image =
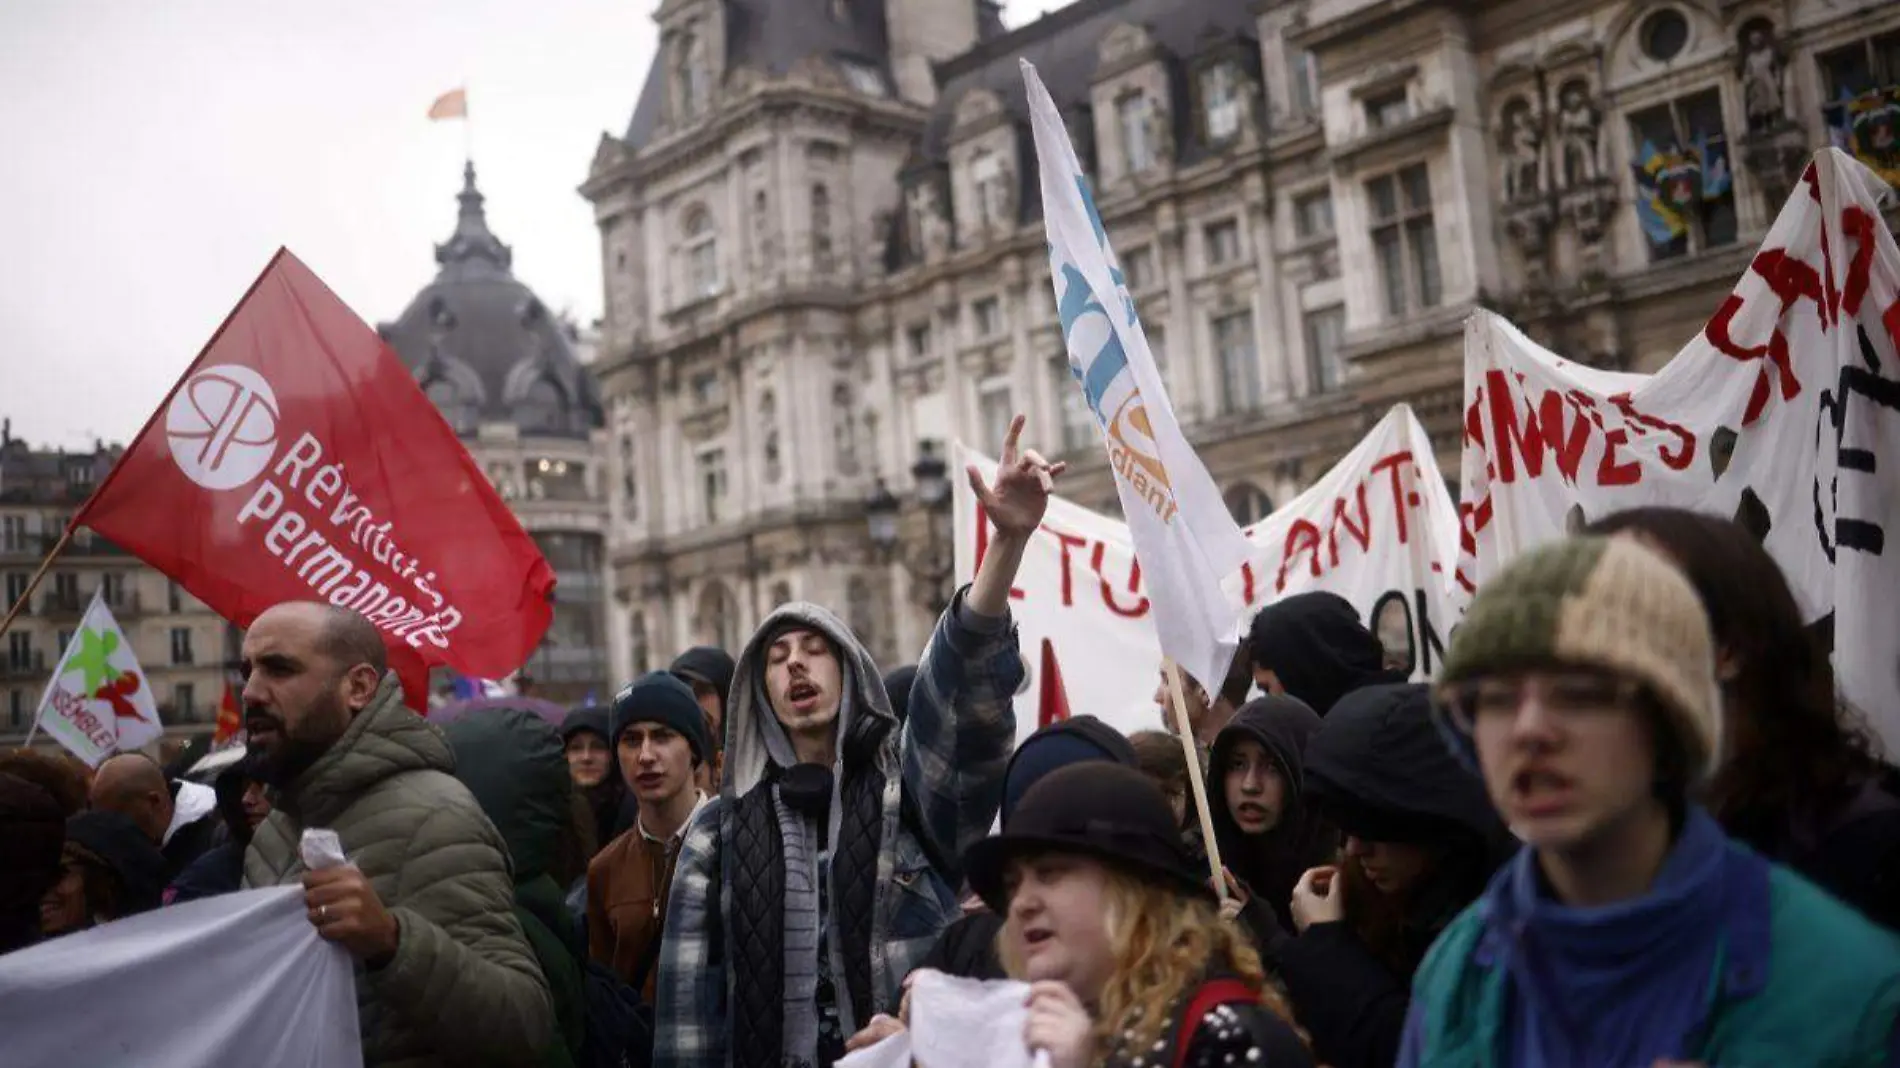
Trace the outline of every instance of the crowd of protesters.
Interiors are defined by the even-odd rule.
[[[320,604],[284,604],[259,616],[244,638],[246,754],[201,786],[132,753],[87,768],[29,751],[0,756],[0,953],[172,904],[260,886],[301,885],[310,923],[354,958],[365,1063],[822,1067],[906,1029],[914,972],[1027,982],[1025,1042],[1054,1066],[1900,1065],[1900,775],[1835,695],[1824,634],[1806,626],[1782,573],[1757,540],[1729,520],[1659,507],[1626,512],[1522,556],[1481,588],[1430,683],[1411,683],[1351,604],[1327,592],[1293,595],[1258,612],[1228,678],[1157,691],[1157,729],[1126,736],[1084,709],[1017,743],[1012,703],[1026,672],[1007,605],[1010,585],[1062,467],[1019,447],[1016,420],[993,483],[969,476],[996,533],[972,583],[953,597],[916,663],[884,674],[853,630],[821,605],[781,605],[736,653],[699,647],[555,725],[526,709],[487,708],[439,726],[406,708],[375,628],[354,613]],[[351,866],[308,872],[296,848],[304,828],[336,830]],[[1211,841],[1195,810],[1203,782]]]

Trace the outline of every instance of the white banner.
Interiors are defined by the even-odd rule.
[[[92,767],[114,752],[134,750],[160,737],[163,731],[150,685],[128,641],[102,597],[97,591],[79,625],[66,646],[44,693],[36,715],[36,728],[44,729],[68,750]]]
[[[1194,677],[1219,677],[1235,651],[1234,616],[1224,608],[1223,586],[1239,569],[1248,551],[1239,529],[1223,505],[1219,491],[1177,425],[1158,370],[1063,121],[1031,64],[1021,61],[1037,155],[1054,297],[1072,373],[1100,427],[1133,543],[1141,547],[1154,577],[1154,623],[1162,649]]]
[[[1354,604],[1384,641],[1410,663],[1414,678],[1427,679],[1437,667],[1454,617],[1440,562],[1453,558],[1457,526],[1454,507],[1424,432],[1409,407],[1393,408],[1358,445],[1307,491],[1244,532],[1252,546],[1235,597],[1222,602],[1227,626],[1242,630],[1257,609],[1280,597],[1310,590],[1331,590]],[[1163,726],[1153,699],[1161,660],[1145,568],[1139,566],[1126,525],[1056,497],[1028,549],[1010,599],[1023,650],[1034,664],[1043,638],[1051,641],[1074,713],[1096,715],[1125,732]],[[958,479],[954,511],[957,581],[971,580],[989,535],[967,481]],[[1038,727],[1036,686],[1017,698],[1018,741]],[[957,464],[974,463],[987,480],[994,475],[994,461],[957,445]],[[1217,690],[1220,674],[1206,684]]]
[[[1890,752],[1900,752],[1900,546],[1887,553],[1886,535],[1900,510],[1900,254],[1877,206],[1889,189],[1871,171],[1836,149],[1818,153],[1742,278],[1703,330],[1655,375],[1606,373],[1552,355],[1494,314],[1479,312],[1467,324],[1461,545],[1454,591],[1461,601],[1515,554],[1564,533],[1568,525],[1639,505],[1667,505],[1738,517],[1756,531],[1785,572],[1810,622],[1832,613],[1838,675],[1845,696],[1874,722]]]
[[[301,886],[237,892],[139,914],[0,956],[0,1062],[11,1068],[144,1068],[161,1065],[179,1068],[249,1065],[283,1068],[361,1068],[362,1058],[353,966],[345,949],[322,940],[307,916]]]

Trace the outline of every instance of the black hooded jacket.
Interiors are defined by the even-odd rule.
[[[573,708],[562,722],[560,733],[563,745],[577,732],[590,731],[607,743],[609,754],[609,770],[601,782],[582,791],[582,795],[594,818],[595,826],[594,847],[597,853],[635,823],[638,810],[637,800],[626,787],[619,765],[617,750],[609,734],[609,711],[606,707],[589,705]]]
[[[1299,699],[1323,717],[1329,714],[1341,697],[1364,686],[1405,681],[1405,673],[1383,668],[1384,649],[1350,603],[1335,593],[1316,591],[1289,596],[1264,608],[1253,619],[1248,638],[1248,652],[1256,669],[1273,671],[1288,695]]]
[[[1250,901],[1242,915],[1258,935],[1269,925],[1291,931],[1289,904],[1292,890],[1306,869],[1330,862],[1338,843],[1337,833],[1315,806],[1303,800],[1305,748],[1323,722],[1311,708],[1289,696],[1266,696],[1245,704],[1217,737],[1210,751],[1208,785],[1210,812],[1224,866],[1246,885]],[[1286,786],[1281,819],[1266,835],[1253,836],[1243,833],[1233,817],[1225,787],[1226,772],[1238,745],[1248,738],[1260,744],[1278,767]],[[1271,921],[1254,912],[1257,908],[1271,910]]]
[[[114,812],[92,810],[72,816],[66,824],[66,841],[82,848],[103,862],[117,883],[114,899],[119,913],[109,919],[117,919],[159,907],[167,879],[167,863],[165,857],[140,828],[129,818]],[[89,917],[90,922],[99,922],[101,917]]]
[[[1429,846],[1439,858],[1425,880],[1407,895],[1399,939],[1405,966],[1402,975],[1361,940],[1349,922],[1314,924],[1297,937],[1277,939],[1268,954],[1311,1038],[1318,1060],[1335,1068],[1384,1068],[1396,1062],[1409,1003],[1411,976],[1435,937],[1454,916],[1481,893],[1492,871],[1515,845],[1493,811],[1480,779],[1456,759],[1432,718],[1428,687],[1399,683],[1358,689],[1339,703],[1306,745],[1304,800],[1317,806],[1343,833],[1371,841],[1397,841]]]

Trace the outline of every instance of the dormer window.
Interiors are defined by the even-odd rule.
[[[1154,163],[1154,148],[1148,137],[1152,105],[1142,93],[1128,93],[1116,101],[1117,120],[1128,174],[1139,173],[1150,169]]]
[[[997,154],[988,150],[981,150],[974,156],[970,171],[975,203],[975,215],[980,229],[1008,228],[1014,222],[1009,217],[1009,205],[1006,170]]]
[[[1223,62],[1209,68],[1200,75],[1204,126],[1207,139],[1210,143],[1225,141],[1239,134],[1241,122],[1241,103],[1239,95],[1239,81],[1232,63]]]

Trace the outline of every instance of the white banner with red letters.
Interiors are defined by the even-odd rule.
[[[1409,408],[1398,405],[1313,487],[1244,532],[1253,545],[1247,565],[1229,593],[1227,609],[1242,630],[1254,611],[1280,597],[1309,590],[1329,590],[1343,596],[1360,610],[1399,662],[1410,665],[1415,678],[1427,678],[1438,666],[1453,616],[1442,565],[1456,554],[1456,512],[1425,433]],[[1072,711],[1095,715],[1125,732],[1163,726],[1155,699],[1162,655],[1127,525],[1055,497],[1025,555],[1010,600],[1022,647],[1033,662],[1043,639],[1051,640]],[[957,581],[971,581],[990,533],[965,479],[958,478],[955,502]],[[1018,740],[1037,729],[1037,686],[1017,698]],[[994,461],[957,445],[958,466],[974,463],[986,479],[994,478]]]
[[[1537,345],[1499,317],[1480,311],[1467,324],[1460,544],[1452,593],[1460,603],[1513,556],[1586,521],[1639,505],[1666,505],[1735,516],[1757,534],[1784,570],[1810,622],[1832,615],[1836,668],[1843,695],[1874,723],[1890,751],[1900,751],[1900,547],[1885,542],[1900,516],[1900,255],[1877,202],[1891,191],[1872,171],[1835,149],[1818,153],[1741,279],[1702,331],[1654,376],[1603,372],[1566,361]]]

